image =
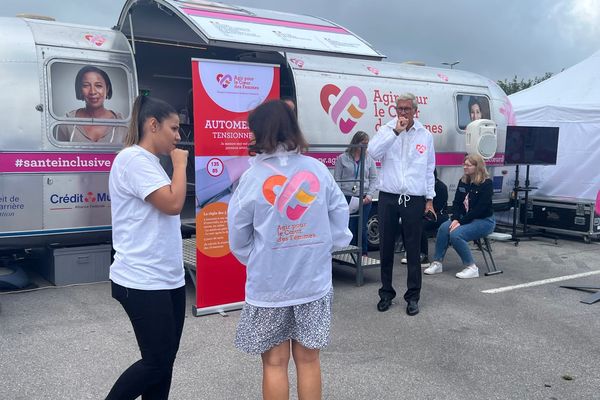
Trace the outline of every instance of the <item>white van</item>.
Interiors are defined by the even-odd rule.
[[[280,94],[295,99],[301,128],[311,144],[348,144],[353,133],[361,129],[373,135],[380,125],[394,117],[394,96],[406,92],[413,92],[419,100],[418,119],[434,134],[439,177],[449,186],[451,199],[462,172],[462,161],[466,150],[465,127],[470,121],[469,104],[477,101],[483,117],[497,122],[498,153],[489,163],[494,176],[496,202],[508,203],[511,186],[498,165],[502,165],[506,126],[511,112],[510,101],[494,82],[478,75],[461,71],[383,62],[384,56],[363,40],[342,27],[321,18],[232,6],[206,1],[149,0],[144,2],[130,0],[125,3],[115,29],[107,29],[20,18],[1,18],[0,26],[0,108],[5,126],[0,142],[0,248],[18,248],[55,243],[92,243],[110,239],[110,199],[107,193],[108,172],[114,155],[121,148],[120,133],[129,123],[132,100],[139,92],[165,99],[180,111],[182,146],[194,151],[191,60],[197,58],[275,64],[280,68]],[[112,96],[104,104],[114,118],[94,119],[76,111],[84,107],[77,88],[77,75],[87,67],[101,69],[110,81]],[[194,188],[191,184],[182,217],[185,226],[192,228],[195,215]],[[313,154],[330,167],[341,149],[318,148]],[[107,134],[102,141],[86,140],[85,133],[99,127]],[[194,182],[194,165],[190,162],[187,181]],[[170,170],[169,159],[164,159],[165,169]]]

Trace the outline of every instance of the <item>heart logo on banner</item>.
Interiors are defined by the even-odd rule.
[[[107,39],[103,36],[98,34],[87,34],[83,36],[85,37],[84,38],[91,43],[99,47],[103,45]]]
[[[219,73],[216,77],[217,82],[224,88],[227,88],[230,84],[233,79],[231,76],[232,75],[226,74],[226,75]]]
[[[263,195],[268,202],[274,206],[281,214],[286,216],[291,220],[296,220],[300,219],[317,197],[320,186],[319,180],[312,172],[306,171],[300,171],[294,175],[288,180],[284,175],[273,175],[266,179],[262,188]]]

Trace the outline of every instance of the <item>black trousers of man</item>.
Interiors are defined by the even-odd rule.
[[[404,245],[406,250],[408,275],[407,276],[407,290],[403,297],[407,302],[411,300],[419,301],[422,278],[420,262],[420,246],[422,227],[422,222],[426,201],[424,196],[410,196],[410,200],[403,196],[403,203],[399,204],[399,195],[380,191],[378,203],[378,213],[380,248],[381,276],[382,287],[378,290],[381,299],[392,299],[397,295],[392,285],[393,266],[394,262],[395,240],[401,228],[404,238]],[[399,221],[400,217],[402,221],[401,227]]]

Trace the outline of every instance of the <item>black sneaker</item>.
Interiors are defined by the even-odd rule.
[[[377,307],[378,311],[383,312],[387,311],[390,308],[392,301],[391,299],[382,299],[378,302]]]
[[[422,255],[420,259],[420,262],[422,266],[429,266],[430,262],[427,255]]]
[[[407,305],[406,312],[409,316],[413,316],[419,313],[419,311],[418,302],[414,300],[410,300]]]

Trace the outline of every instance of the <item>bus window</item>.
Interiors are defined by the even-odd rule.
[[[59,124],[55,126],[53,133],[54,139],[61,142],[105,143],[122,144],[127,130],[127,121],[130,115],[130,98],[129,87],[126,70],[119,66],[112,66],[56,61],[49,64],[50,76],[50,114]]]
[[[84,143],[89,144],[96,143],[100,144],[123,145],[128,129],[126,126],[109,125],[100,125],[85,123],[72,123],[68,124],[59,124],[54,127],[53,136],[56,141],[63,142],[74,142],[80,144]]]
[[[457,106],[458,124],[460,130],[465,130],[466,126],[471,122],[478,119],[490,119],[490,109],[489,100],[486,96],[480,95],[467,95],[459,94],[457,97]]]

